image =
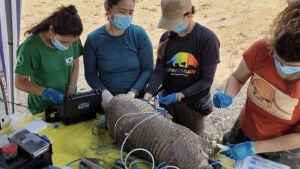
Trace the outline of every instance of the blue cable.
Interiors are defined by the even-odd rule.
[[[101,120],[96,123],[96,126],[101,129],[106,129],[105,126],[105,118],[104,116]]]
[[[51,144],[50,140],[48,139],[46,135],[42,135],[41,138],[46,141],[50,144]]]
[[[139,99],[149,104],[150,103],[147,99],[143,98]]]
[[[73,163],[81,160],[81,158],[79,159],[77,159],[67,164],[66,166],[68,166]]]
[[[207,167],[212,166],[216,164],[218,164],[222,161],[218,160],[217,161],[210,158],[210,160],[214,161],[214,162],[203,167],[200,169],[206,169]]]
[[[156,168],[157,169],[158,169],[162,166],[164,165],[168,166],[169,165],[165,162],[160,163]]]

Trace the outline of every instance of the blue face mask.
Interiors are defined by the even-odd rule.
[[[172,31],[178,34],[179,34],[188,28],[188,24],[186,25],[185,26],[183,21],[182,20],[178,27],[173,30]]]
[[[66,47],[59,42],[55,39],[55,40],[54,41],[52,37],[51,36],[52,40],[52,43],[55,47],[56,49],[61,50],[63,51],[68,49],[68,47]],[[55,36],[53,37],[55,38]]]
[[[132,23],[132,19],[133,17],[129,15],[114,14],[114,18],[112,22],[113,25],[117,28],[123,30],[127,29],[131,24]]]
[[[274,53],[273,57],[274,57],[275,66],[277,69],[279,71],[283,73],[288,75],[291,74],[295,73],[300,72],[300,67],[285,66],[281,66],[281,64],[277,59]]]

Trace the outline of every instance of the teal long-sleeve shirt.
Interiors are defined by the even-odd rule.
[[[153,61],[153,50],[151,42],[145,31],[141,27],[134,25],[130,25],[121,36],[111,36],[106,30],[105,26],[103,26],[89,34],[84,47],[84,59],[85,77],[90,87],[94,89],[107,89],[114,95],[127,92],[132,89],[138,93],[142,90],[148,81],[154,66]]]

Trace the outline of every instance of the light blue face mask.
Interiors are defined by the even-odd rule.
[[[68,49],[68,47],[66,47],[59,42],[55,39],[55,40],[54,41],[52,37],[52,43],[55,47],[56,49],[61,50],[63,51]],[[55,36],[53,37],[55,38]]]
[[[133,17],[129,15],[114,14],[114,18],[112,22],[113,25],[117,28],[123,30],[127,29],[131,24],[132,23],[132,19]]]
[[[183,21],[182,20],[178,27],[173,30],[172,31],[178,34],[179,34],[188,28],[188,24],[186,25],[185,26]]]
[[[281,64],[276,57],[274,53],[273,57],[274,57],[275,66],[277,69],[279,71],[283,73],[288,75],[291,74],[295,73],[300,72],[300,67],[285,66],[281,66]]]

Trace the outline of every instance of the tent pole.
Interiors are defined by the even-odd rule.
[[[13,31],[12,24],[12,15],[11,0],[5,0],[6,13],[7,29],[8,38],[9,54],[9,65],[7,65],[8,71],[9,71],[9,75],[7,78],[7,88],[9,95],[8,100],[12,100],[13,101],[15,100],[14,95],[14,78],[13,55],[13,36],[12,29]],[[12,114],[15,112],[13,103],[9,105],[10,111],[11,115]]]

